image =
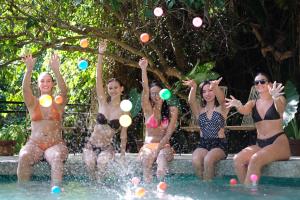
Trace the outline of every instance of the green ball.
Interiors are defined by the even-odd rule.
[[[159,93],[161,99],[166,100],[168,100],[171,96],[172,95],[170,91],[171,90],[166,89],[162,89]]]

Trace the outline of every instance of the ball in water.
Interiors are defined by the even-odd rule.
[[[166,89],[162,89],[159,93],[161,99],[166,100],[167,100],[171,97],[171,93],[170,90]]]
[[[125,112],[129,112],[132,108],[132,104],[131,101],[127,100],[122,100],[120,104],[120,106],[121,110]]]
[[[51,189],[51,193],[56,194],[62,193],[60,192],[62,191],[61,188],[59,186],[53,186]]]
[[[41,106],[46,107],[50,107],[52,104],[52,97],[49,95],[41,95],[40,99],[39,97],[39,102]]]
[[[140,38],[141,42],[146,43],[150,40],[150,37],[148,33],[142,33],[140,36]]]
[[[255,174],[253,174],[250,176],[250,180],[255,183],[257,182],[258,178],[259,177]]]
[[[131,180],[132,184],[135,186],[137,186],[140,182],[140,178],[136,177],[133,177]]]
[[[143,187],[138,187],[135,191],[135,196],[139,198],[142,198],[145,194],[146,191],[145,190]]]
[[[159,17],[163,15],[163,9],[160,7],[156,7],[153,12],[154,12],[154,15],[158,17]]]
[[[165,192],[168,186],[165,182],[160,182],[157,186],[157,190],[160,192]]]
[[[56,96],[54,101],[55,101],[56,104],[62,104],[63,102],[63,97],[61,95],[57,95],[59,96]]]
[[[87,69],[88,65],[88,62],[86,60],[82,60],[80,61],[79,61],[78,65],[79,69],[83,70]]]
[[[123,115],[119,118],[120,125],[123,127],[127,127],[131,125],[132,121],[131,117],[128,115],[125,114]]]
[[[193,20],[193,25],[196,27],[200,27],[201,26],[203,22],[201,18],[199,17],[195,17]]]
[[[87,48],[89,43],[88,44],[88,40],[86,39],[82,39],[80,42],[80,46],[83,48]]]
[[[230,179],[230,185],[234,186],[235,185],[237,184],[237,180],[235,178],[231,178],[233,179]]]

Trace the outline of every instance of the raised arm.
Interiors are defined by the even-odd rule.
[[[252,109],[255,103],[254,100],[251,100],[249,101],[244,105],[241,103],[242,102],[236,99],[231,95],[230,94],[230,98],[225,98],[226,102],[225,104],[227,108],[235,107],[239,113],[244,114],[242,115],[247,115],[251,113],[252,111]]]
[[[63,97],[63,101],[62,106],[64,106],[66,105],[68,101],[67,94],[67,87],[65,82],[60,72],[60,63],[59,56],[57,54],[53,54],[51,57],[49,65],[53,71],[56,78],[58,87],[60,91],[60,95]]]
[[[99,43],[98,56],[98,62],[96,68],[96,92],[99,106],[105,103],[106,102],[106,98],[105,91],[103,85],[103,79],[102,81],[103,73],[102,75],[103,69],[103,55],[106,49],[107,43],[105,42],[101,42],[103,43]]]
[[[224,105],[225,101],[225,95],[221,88],[220,89],[219,84],[222,79],[222,77],[217,80],[210,81],[210,90],[211,88],[214,92],[216,96],[217,100],[220,105]]]
[[[189,86],[191,88],[189,93],[188,102],[192,111],[193,115],[197,117],[198,117],[200,110],[200,108],[197,100],[196,97],[197,84],[196,83],[194,80],[185,80],[187,81],[183,81],[183,85]]]
[[[28,108],[33,106],[35,102],[34,100],[35,98],[33,95],[31,87],[31,79],[32,71],[36,61],[36,59],[31,56],[33,55],[27,55],[22,58],[24,59],[22,59],[25,64],[27,69],[26,70],[23,80],[22,85],[23,95],[24,101],[26,105]]]
[[[143,58],[139,60],[139,65],[142,71],[142,84],[143,88],[141,100],[142,107],[144,111],[144,113],[149,113],[150,111],[151,105],[149,99],[149,94],[150,92],[148,80],[147,73],[148,60],[144,58]]]
[[[276,110],[281,114],[285,111],[286,101],[285,97],[283,96],[284,92],[283,94],[284,85],[283,87],[281,83],[278,83],[277,85],[276,81],[275,81],[272,86],[268,86],[269,92],[272,97],[273,98]]]
[[[165,136],[162,138],[160,142],[158,147],[158,151],[163,148],[166,144],[169,144],[169,141],[176,128],[177,121],[178,117],[178,108],[174,106],[171,106],[169,107],[170,111],[170,117],[169,124],[167,128]]]

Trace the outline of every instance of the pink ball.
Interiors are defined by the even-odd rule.
[[[131,180],[132,184],[136,186],[140,183],[140,178],[136,177],[133,177]]]
[[[253,174],[250,176],[250,180],[253,182],[257,182],[258,178],[259,177],[255,174]]]
[[[233,178],[231,179],[230,180],[230,185],[232,185],[232,186],[237,184],[237,180]]]
[[[159,17],[163,15],[163,9],[160,7],[156,7],[153,12],[154,12],[154,15],[158,17]]]
[[[203,22],[201,18],[200,17],[196,17],[192,20],[194,21],[192,22],[195,27],[200,27],[201,26]]]

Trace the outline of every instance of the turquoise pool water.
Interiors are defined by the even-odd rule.
[[[156,191],[157,181],[152,184],[146,185],[140,185],[146,189],[145,196],[141,199],[178,199],[195,200],[210,199],[215,200],[234,199],[266,199],[270,200],[296,199],[300,199],[300,179],[262,178],[261,183],[256,187],[245,187],[241,185],[230,186],[229,181],[231,177],[216,178],[213,182],[204,182],[192,175],[173,175],[166,178],[169,187],[165,193],[160,193]],[[0,200],[87,200],[138,199],[134,194],[134,189],[130,181],[131,177],[123,177],[121,181],[117,179],[111,180],[107,180],[102,184],[92,183],[84,179],[66,178],[63,186],[64,192],[57,194],[51,194],[50,183],[48,178],[33,178],[33,181],[21,186],[17,184],[15,176],[0,176]]]

